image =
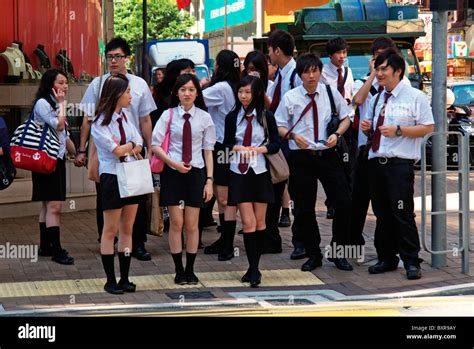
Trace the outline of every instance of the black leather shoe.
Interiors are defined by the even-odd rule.
[[[334,219],[335,213],[335,211],[333,207],[327,207],[327,213],[326,218],[329,219]]]
[[[250,283],[250,272],[249,270],[242,276],[241,281],[243,283]]]
[[[234,255],[233,251],[229,252],[222,251],[222,252],[218,254],[218,261],[226,261],[231,260],[234,256]]]
[[[177,273],[175,276],[174,280],[175,284],[182,285],[186,285],[188,282],[185,273]]]
[[[127,281],[128,282],[123,282],[119,281],[118,286],[120,288],[124,291],[122,292],[127,292],[131,293],[136,291],[136,286],[134,283]]]
[[[204,254],[210,255],[211,254],[217,254],[221,253],[222,249],[222,246],[223,242],[222,238],[220,238],[217,240],[209,246],[205,247],[204,250]]]
[[[414,265],[410,265],[406,267],[406,271],[407,277],[409,280],[414,280],[419,279],[422,277],[421,270],[420,266]]]
[[[40,248],[38,251],[38,255],[41,256],[45,257],[49,257],[53,256],[53,253],[51,248],[49,249],[45,248],[45,249]]]
[[[291,221],[289,216],[285,215],[281,215],[278,225],[278,227],[290,227],[291,225]]]
[[[291,260],[295,260],[304,259],[306,256],[306,252],[304,248],[295,248],[290,257]]]
[[[282,253],[282,249],[281,247],[271,246],[267,246],[263,248],[262,254],[277,254]]]
[[[317,268],[322,266],[322,262],[320,259],[314,258],[310,258],[302,265],[301,270],[304,271],[311,271]]]
[[[383,273],[389,271],[393,271],[397,269],[398,267],[398,263],[399,259],[397,258],[396,260],[390,261],[380,260],[374,265],[369,267],[368,270],[370,274],[378,274]]]
[[[258,274],[254,275],[252,275],[249,277],[250,287],[255,288],[257,288],[261,283],[262,274],[259,271]]]
[[[117,283],[106,283],[104,287],[104,290],[109,293],[114,294],[123,294],[124,292],[125,291],[121,288],[119,286]]]
[[[192,272],[189,272],[185,274],[185,276],[187,284],[192,285],[196,285],[199,281],[198,277]]]
[[[74,263],[74,258],[68,255],[66,250],[62,250],[60,253],[52,257],[51,260],[55,261],[57,263],[65,265],[73,265]]]
[[[333,262],[336,266],[338,269],[346,271],[352,271],[353,269],[352,265],[348,262],[346,258],[328,258],[328,261]]]
[[[131,256],[141,261],[149,261],[152,259],[150,253],[148,253],[144,247],[142,247],[140,246],[133,250]]]

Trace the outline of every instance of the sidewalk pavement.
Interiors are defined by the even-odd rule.
[[[60,265],[45,257],[40,257],[36,263],[26,259],[0,259],[0,304],[6,310],[48,309],[64,307],[145,304],[153,304],[175,302],[183,295],[188,298],[226,300],[234,299],[228,293],[255,290],[242,285],[239,280],[247,266],[242,236],[236,234],[235,243],[240,255],[227,262],[219,262],[216,255],[204,255],[200,249],[194,268],[202,282],[195,286],[175,286],[172,281],[174,269],[168,246],[167,233],[163,237],[149,236],[146,246],[152,257],[152,261],[144,262],[133,259],[130,272],[131,280],[137,283],[137,293],[114,296],[102,290],[105,276],[101,263],[94,210],[61,215],[61,230],[62,244],[75,259],[75,265],[69,266]],[[474,252],[470,257],[470,275],[461,274],[461,253],[447,255],[447,266],[440,269],[430,267],[431,256],[423,249],[420,256],[425,261],[422,265],[423,279],[411,281],[407,280],[401,263],[397,271],[371,276],[366,269],[375,262],[376,254],[373,245],[374,217],[370,208],[366,224],[365,260],[360,263],[353,260],[354,272],[347,272],[336,269],[333,263],[323,260],[323,266],[310,273],[301,272],[300,268],[304,260],[292,261],[289,257],[292,251],[290,228],[280,229],[283,242],[283,252],[279,254],[263,255],[260,268],[265,271],[259,291],[282,290],[330,290],[349,296],[394,293],[470,283],[474,282]],[[39,230],[36,217],[26,217],[0,220],[0,245],[30,245],[39,243]],[[332,221],[325,219],[324,192],[320,186],[316,211],[322,238],[321,249],[330,243]],[[457,214],[448,214],[448,248],[456,247],[459,223]],[[218,236],[215,227],[205,229],[203,236],[204,245],[210,245]],[[457,184],[455,178],[451,176],[448,180],[448,193],[455,193]],[[419,196],[419,176],[416,175],[415,196]],[[418,228],[421,221],[420,212],[416,211]],[[115,275],[119,275],[117,259]],[[471,191],[473,184],[474,175],[471,179]],[[470,220],[473,228],[474,218]]]

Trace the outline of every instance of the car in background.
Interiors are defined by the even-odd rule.
[[[466,105],[470,106],[471,110],[474,111],[474,81],[458,81],[452,80],[447,82],[447,87],[454,92],[455,100],[455,105]]]

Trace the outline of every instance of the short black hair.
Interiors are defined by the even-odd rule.
[[[114,38],[108,42],[105,48],[105,52],[106,54],[110,51],[117,49],[122,49],[122,50],[126,56],[130,56],[131,54],[131,50],[129,45],[126,40],[120,37],[116,37]]]
[[[370,50],[372,55],[376,55],[374,54],[379,50],[384,50],[390,48],[396,48],[398,49],[394,41],[389,37],[382,36],[375,39],[372,43]]]
[[[297,58],[296,65],[296,70],[300,78],[302,74],[310,69],[317,67],[318,68],[320,72],[322,72],[323,66],[323,64],[321,60],[316,54],[312,53],[306,53],[301,55]]]
[[[293,52],[295,47],[295,42],[294,38],[291,34],[286,31],[278,29],[272,32],[268,38],[268,46],[273,48],[274,50],[278,48],[287,56],[293,56]]]
[[[341,38],[342,37],[338,37],[328,41],[326,45],[326,51],[330,56],[339,51],[343,50],[347,50],[349,47],[345,39]]]
[[[379,55],[375,61],[374,66],[376,68],[382,64],[387,60],[387,65],[393,68],[394,72],[400,69],[401,71],[400,77],[400,81],[403,79],[405,71],[405,62],[404,58],[400,55],[398,50],[390,48],[384,51]]]

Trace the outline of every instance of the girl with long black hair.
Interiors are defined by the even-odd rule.
[[[174,281],[178,285],[191,284],[196,284],[200,281],[194,273],[194,264],[197,252],[199,239],[198,222],[200,208],[213,197],[213,165],[212,152],[215,142],[215,128],[211,117],[207,112],[199,82],[194,74],[183,74],[178,77],[171,96],[170,108],[162,114],[153,131],[153,153],[166,163],[160,177],[161,182],[160,207],[168,206],[170,217],[169,243],[176,273]],[[183,226],[186,236],[186,269],[182,266],[182,236]],[[167,154],[161,146],[169,127],[170,133],[170,142]]]
[[[246,76],[237,84],[238,98],[235,108],[226,118],[224,144],[228,151],[234,152],[230,166],[229,191],[228,206],[238,206],[243,223],[244,243],[249,265],[249,269],[242,278],[242,282],[250,282],[251,287],[257,287],[261,281],[261,274],[259,270],[259,261],[263,248],[266,225],[265,220],[267,204],[273,202],[274,198],[273,188],[270,174],[264,154],[276,154],[280,148],[280,140],[275,119],[272,112],[265,109],[264,91],[264,85],[261,79],[251,76]]]

